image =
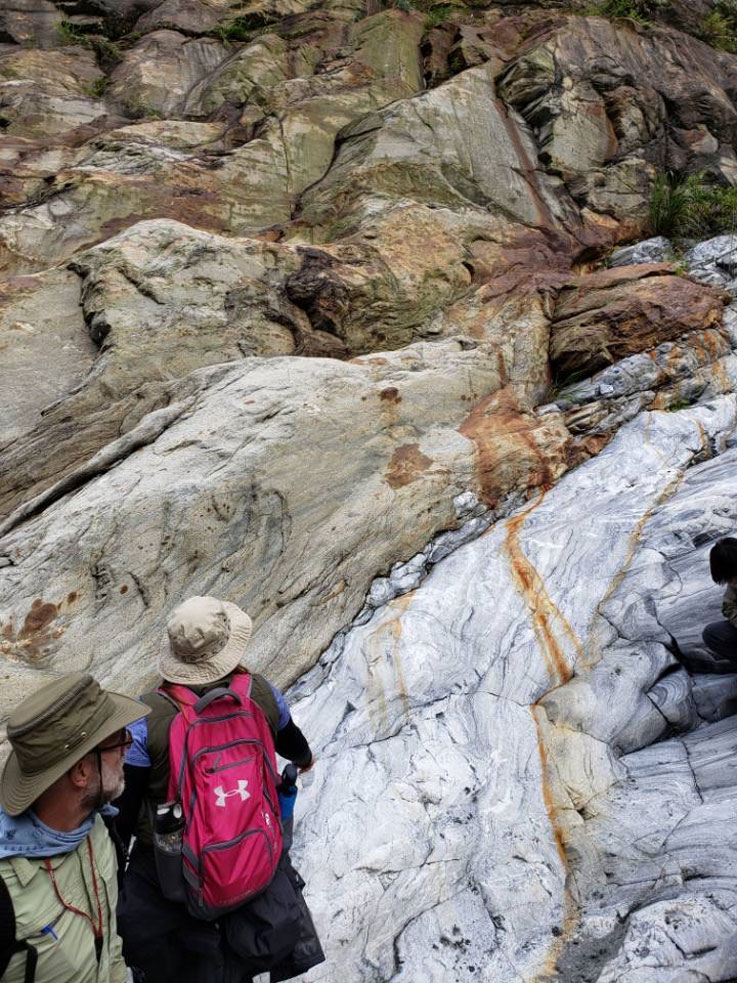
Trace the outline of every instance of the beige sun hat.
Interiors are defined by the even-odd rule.
[[[243,658],[252,630],[252,622],[249,616],[234,604],[211,597],[194,596],[177,607],[170,616],[160,647],[159,670],[165,681],[187,685],[198,685],[217,681],[232,672]]]
[[[149,713],[151,709],[144,704],[117,693],[103,690],[90,674],[75,672],[53,680],[25,699],[10,715],[7,725],[7,736],[12,748],[0,778],[0,805],[11,816],[20,815],[61,776],[106,738]]]

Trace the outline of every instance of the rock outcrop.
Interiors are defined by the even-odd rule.
[[[0,634],[3,714],[42,679],[81,668],[132,694],[154,679],[157,646],[171,607],[190,594],[217,594],[248,609],[255,625],[246,660],[285,688],[319,758],[314,783],[301,794],[296,851],[329,960],[306,978],[327,983],[489,980],[498,983],[728,983],[737,977],[737,887],[732,856],[736,786],[731,773],[737,676],[689,675],[672,653],[699,650],[701,625],[718,614],[719,592],[707,577],[710,544],[734,531],[737,452],[737,254],[731,229],[701,242],[652,237],[650,203],[656,177],[698,173],[725,186],[737,183],[737,56],[704,44],[708,0],[647,3],[647,18],[600,17],[584,2],[396,3],[197,0],[10,0],[0,14],[0,343],[5,373],[0,395]]]

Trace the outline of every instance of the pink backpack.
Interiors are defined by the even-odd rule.
[[[182,844],[182,868],[190,912],[208,921],[236,908],[265,889],[273,877],[282,852],[282,834],[277,789],[277,771],[273,736],[263,710],[251,697],[251,675],[240,673],[233,676],[229,686],[211,690],[199,698],[185,686],[168,684],[162,693],[176,700],[180,709],[169,730],[170,783],[167,796],[182,803],[185,822]]]

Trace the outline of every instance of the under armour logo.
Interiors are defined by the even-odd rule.
[[[227,798],[234,795],[239,795],[241,800],[244,801],[250,797],[250,793],[247,789],[248,784],[248,780],[238,780],[238,787],[226,792],[222,785],[214,789],[216,797],[216,805],[220,807],[225,807]]]

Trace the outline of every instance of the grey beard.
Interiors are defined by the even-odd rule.
[[[86,792],[82,800],[82,807],[91,811],[113,801],[122,795],[125,783],[123,775],[113,785],[105,783],[105,776],[103,772],[102,797],[100,794],[101,787],[99,777],[94,788]]]

